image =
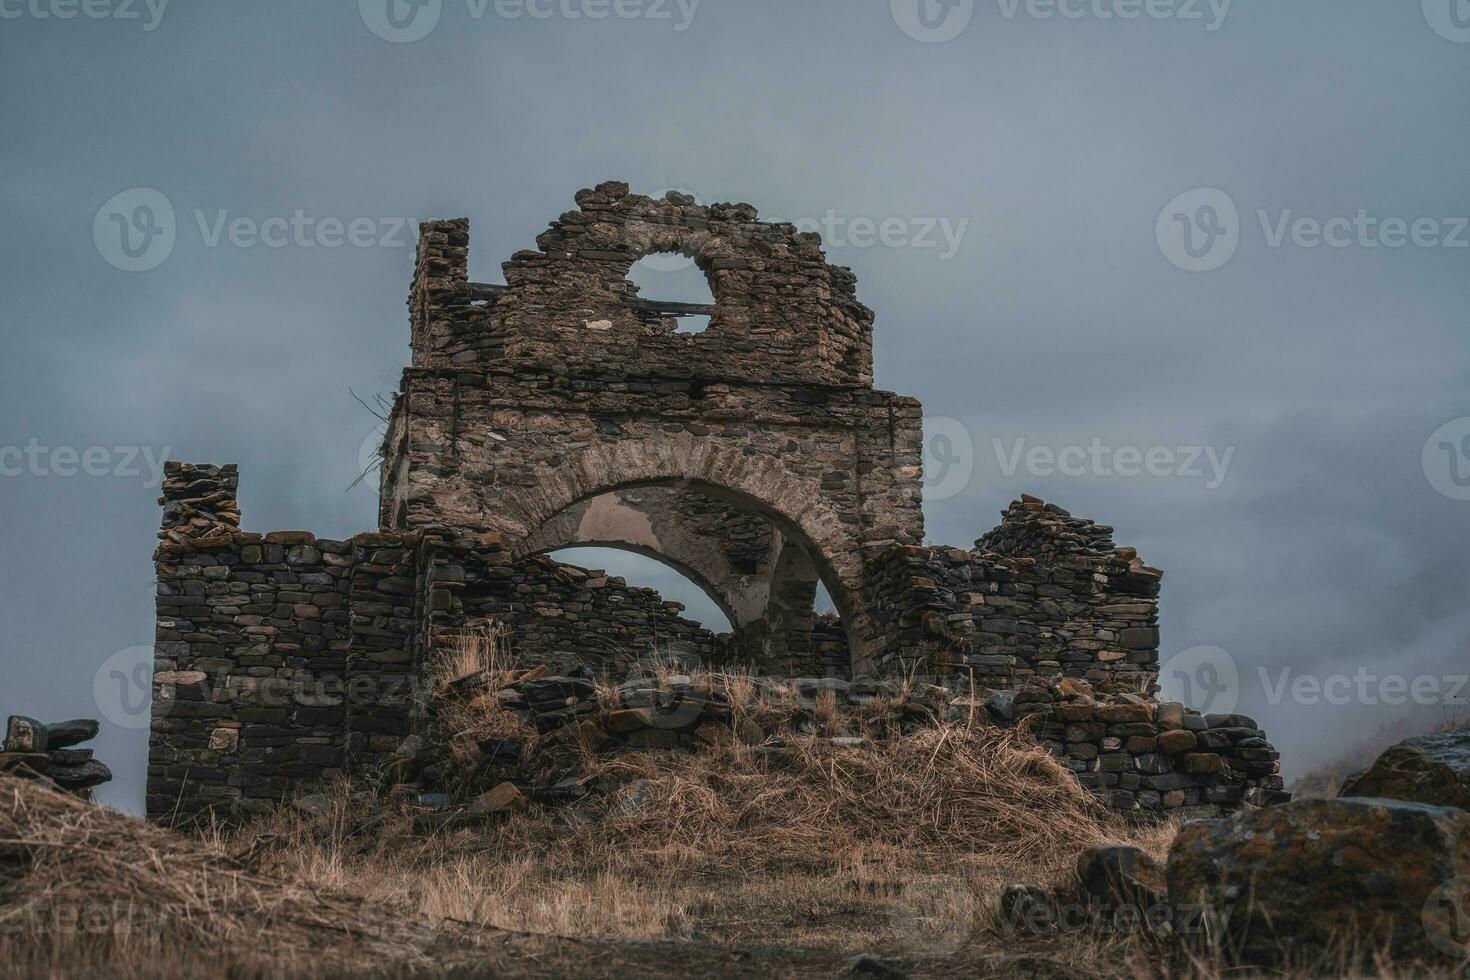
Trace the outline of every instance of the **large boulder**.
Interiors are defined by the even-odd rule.
[[[1185,825],[1171,847],[1166,872],[1169,901],[1188,939],[1201,943],[1207,935],[1219,936],[1225,956],[1260,966],[1320,966],[1344,955],[1366,959],[1383,951],[1397,959],[1447,962],[1445,954],[1470,953],[1470,935],[1458,936],[1440,913],[1448,895],[1457,901],[1470,868],[1470,812],[1396,800],[1354,798],[1302,801]]]
[[[1344,786],[1340,795],[1346,797],[1380,797],[1470,809],[1470,729],[1408,739],[1385,751],[1366,772],[1353,778]]]

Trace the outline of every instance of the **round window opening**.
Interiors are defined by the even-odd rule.
[[[690,257],[676,252],[652,253],[639,260],[628,273],[628,279],[637,286],[639,299],[665,304],[668,312],[664,314],[677,320],[675,332],[692,335],[702,333],[708,328],[711,318],[708,312],[716,303],[705,274]]]

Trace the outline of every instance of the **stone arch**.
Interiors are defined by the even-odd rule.
[[[560,514],[580,502],[627,487],[670,484],[696,490],[747,509],[769,520],[788,540],[796,542],[806,551],[826,585],[848,630],[855,667],[862,659],[862,567],[855,535],[822,498],[821,488],[792,474],[777,458],[743,453],[682,432],[663,437],[598,444],[576,452],[554,467],[539,469],[534,485],[503,489],[497,496],[497,521],[511,536],[510,549],[513,558],[533,553],[536,533]]]
[[[736,631],[749,626],[764,616],[768,602],[769,577],[783,539],[769,524],[759,519],[762,538],[754,542],[755,555],[732,555],[719,525],[695,526],[681,510],[682,503],[693,501],[720,507],[704,495],[656,485],[611,492],[582,500],[553,517],[516,549],[526,554],[548,553],[566,548],[596,547],[620,550],[657,560],[688,578],[718,605]],[[726,518],[747,516],[731,508],[724,508]]]

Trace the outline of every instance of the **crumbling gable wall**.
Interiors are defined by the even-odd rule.
[[[566,213],[538,240],[539,250],[518,252],[504,267],[505,287],[476,285],[468,277],[468,224],[463,219],[423,225],[412,296],[413,366],[405,372],[384,445],[381,523],[400,530],[435,524],[500,531],[513,551],[586,500],[631,487],[659,484],[701,494],[761,519],[802,550],[842,612],[851,645],[850,664],[864,670],[876,654],[877,630],[867,613],[865,551],[922,541],[921,410],[916,400],[872,389],[870,313],[856,301],[851,272],[826,264],[817,238],[780,223],[762,223],[749,205],[699,205],[674,193],[656,202],[609,182],[576,195],[581,210]],[[642,254],[673,250],[692,256],[709,277],[716,304],[709,328],[697,335],[677,334],[674,321],[639,298],[625,274]],[[786,582],[773,582],[768,595],[787,595]],[[785,630],[776,630],[765,642],[778,648]]]

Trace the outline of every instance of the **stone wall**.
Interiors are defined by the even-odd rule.
[[[993,696],[987,705],[992,715],[1007,723],[1024,725],[1076,775],[1081,784],[1118,811],[1168,812],[1178,816],[1214,816],[1243,804],[1268,805],[1289,799],[1279,775],[1279,755],[1253,720],[1244,715],[1202,715],[1197,711],[1175,702],[1159,702],[1135,695],[1096,696],[1091,688],[1068,677],[1033,683]]]
[[[1004,511],[1002,523],[979,540],[972,551],[940,547],[897,547],[870,558],[871,608],[883,628],[885,658],[921,665],[935,675],[969,674],[983,687],[1005,688],[1057,674],[1082,679],[1105,691],[1151,693],[1156,689],[1158,636],[1157,599],[1162,573],[1145,565],[1133,549],[1114,547],[1110,529],[1032,497],[1023,497]]]
[[[647,666],[652,660],[678,658],[687,664],[724,663],[727,639],[680,615],[684,607],[647,588],[631,587],[621,578],[536,556],[514,560],[501,548],[497,534],[451,535],[445,532],[426,553],[430,616],[425,634],[493,623],[506,625],[512,654],[523,660],[549,664],[559,671],[584,671],[593,676],[621,679],[639,665]]]
[[[467,220],[423,225],[409,301],[413,365],[403,372],[382,448],[379,530],[336,542],[295,530],[256,535],[241,531],[236,468],[168,463],[158,552],[157,647],[147,809],[154,818],[261,813],[304,782],[347,769],[381,772],[422,723],[425,664],[456,631],[503,622],[517,657],[577,676],[634,676],[653,657],[781,676],[813,675],[860,684],[921,672],[1024,719],[1090,785],[1123,810],[1232,805],[1279,790],[1273,749],[1241,718],[1217,723],[1155,704],[1160,572],[1113,542],[1111,529],[1025,496],[971,550],[922,546],[922,413],[918,401],[872,387],[871,313],[857,301],[851,271],[827,264],[818,240],[740,204],[702,206],[676,193],[654,201],[609,182],[577,194],[578,207],[505,264],[504,287],[469,282]],[[694,577],[730,614],[735,636],[715,636],[654,592],[538,555],[574,544],[615,545],[658,557]],[[671,307],[639,296],[626,274],[639,257],[664,250],[690,255],[709,278],[716,303],[708,330],[678,334]],[[839,616],[814,614],[819,582],[830,592]]]
[[[616,677],[632,664],[674,654],[708,663],[725,659],[724,639],[677,615],[683,607],[648,590],[541,557],[515,562],[492,534],[468,538],[439,527],[410,532],[367,532],[341,542],[298,531],[253,534],[240,531],[235,468],[169,463],[163,489],[164,525],[154,559],[157,577],[155,666],[146,811],[156,819],[193,819],[212,809],[226,817],[267,811],[300,784],[345,770],[381,768],[415,726],[425,661],[435,629],[494,619],[509,626],[513,644],[546,660]]]
[[[213,806],[227,814],[263,812],[301,781],[341,770],[349,744],[366,764],[393,749],[409,729],[407,689],[412,670],[415,535],[366,533],[347,541],[322,540],[306,532],[243,533],[239,527],[236,468],[169,464],[163,489],[165,521],[155,559],[157,578],[155,666],[147,798],[149,816],[190,818]]]

